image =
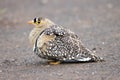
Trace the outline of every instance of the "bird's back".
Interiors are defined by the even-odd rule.
[[[84,47],[82,43],[81,42],[81,41],[75,33],[69,30],[63,28],[56,25],[54,25],[50,27],[45,29],[38,37],[36,41],[35,48],[35,50],[34,50],[37,55],[43,58],[51,60],[67,61],[95,61],[95,58],[97,61],[97,58],[91,51]]]

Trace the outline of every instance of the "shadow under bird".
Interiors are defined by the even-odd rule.
[[[50,64],[58,64],[64,62],[92,62],[103,61],[103,58],[100,57],[95,55],[94,52],[91,51],[85,47],[84,46],[81,41],[79,37],[73,32],[68,29],[66,29],[61,26],[56,24],[50,20],[46,18],[38,17],[40,18],[33,18],[35,19],[27,22],[30,24],[36,25],[35,26],[31,32],[30,33],[29,38],[30,42],[33,47],[33,49],[34,53],[38,55],[40,58],[47,59]]]

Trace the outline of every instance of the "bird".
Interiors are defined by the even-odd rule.
[[[54,22],[47,18],[39,17],[37,17],[32,20],[28,21],[29,24],[33,24],[35,26],[32,30],[29,35],[29,40],[31,45],[32,45],[34,53],[40,57],[41,58],[48,60],[48,63],[51,64],[59,64],[65,62],[69,63],[74,62],[72,63],[77,62],[94,62],[103,61],[103,58],[100,57],[94,54],[96,53],[92,51],[85,47],[81,40],[78,36],[78,35],[74,33],[74,32],[69,29],[67,29],[60,25],[55,24]]]

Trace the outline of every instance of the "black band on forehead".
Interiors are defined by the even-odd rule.
[[[34,23],[36,23],[36,18],[34,18]]]

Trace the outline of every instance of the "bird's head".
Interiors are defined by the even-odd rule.
[[[32,20],[27,22],[30,24],[36,25],[35,26],[35,27],[40,28],[44,27],[48,27],[52,25],[54,25],[54,23],[50,20],[46,18],[38,17],[39,18],[35,18]]]

